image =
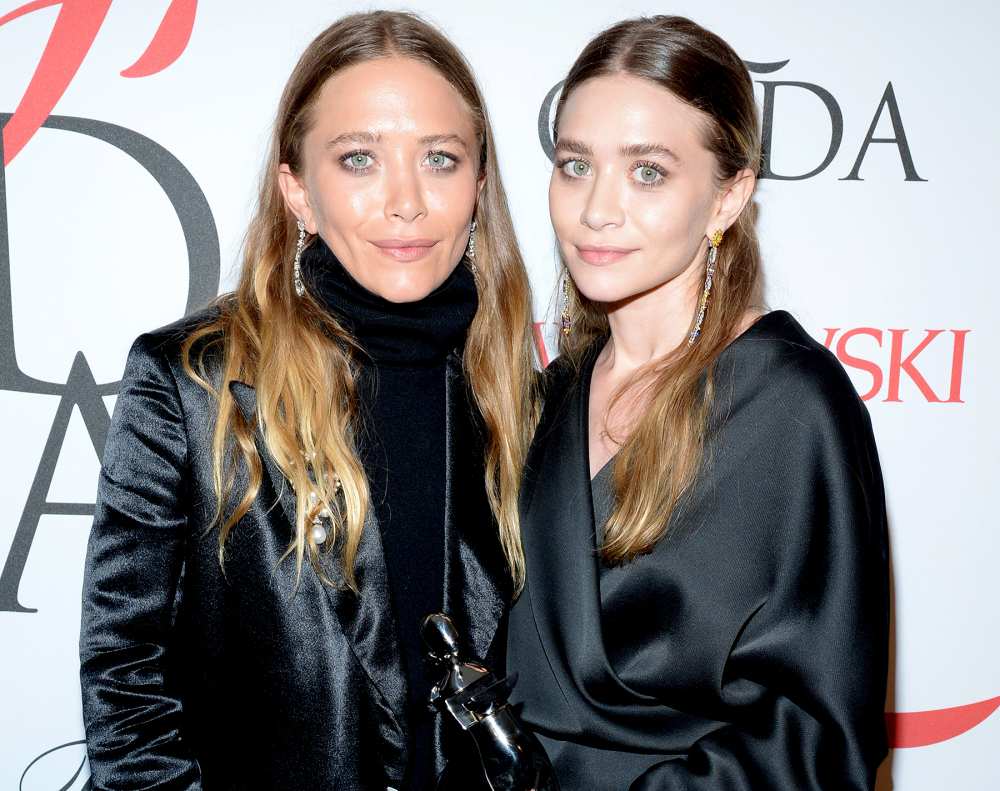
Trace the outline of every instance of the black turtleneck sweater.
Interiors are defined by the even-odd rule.
[[[358,443],[380,529],[409,700],[410,754],[407,788],[417,791],[433,787],[433,715],[427,710],[431,684],[426,671],[419,629],[424,616],[443,608],[444,566],[444,518],[446,475],[446,358],[451,351],[461,348],[479,303],[472,273],[461,264],[434,292],[414,303],[393,303],[370,292],[354,280],[319,237],[301,258],[305,278],[318,300],[345,325],[363,349],[359,382],[365,432]]]

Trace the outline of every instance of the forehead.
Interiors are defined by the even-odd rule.
[[[570,138],[586,143],[596,151],[618,149],[621,145],[651,143],[666,145],[684,159],[683,154],[697,155],[699,151],[710,155],[703,142],[706,120],[703,113],[679,99],[667,89],[649,80],[625,74],[613,74],[592,78],[580,84],[568,97],[561,111],[558,133],[560,138]]]
[[[443,75],[429,65],[410,58],[388,57],[364,62],[345,68],[328,79],[321,89],[312,113],[313,130],[323,134],[362,131],[378,134],[406,133],[427,134],[457,134],[472,141],[476,135],[472,115],[462,97]]]

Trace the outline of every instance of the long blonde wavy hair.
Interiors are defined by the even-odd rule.
[[[601,556],[608,564],[621,564],[651,550],[663,537],[704,462],[704,448],[713,397],[712,368],[720,354],[739,332],[748,310],[760,303],[761,259],[756,230],[757,207],[751,200],[726,234],[718,254],[713,289],[699,337],[693,345],[686,344],[644,368],[612,396],[609,410],[627,393],[640,395],[644,407],[613,461],[613,486],[616,504],[605,528]],[[718,185],[746,168],[758,174],[761,155],[761,135],[750,76],[742,61],[724,40],[687,19],[672,15],[625,20],[602,32],[585,47],[566,78],[555,116],[555,131],[558,136],[559,115],[568,97],[584,81],[602,75],[625,74],[653,81],[704,114],[704,145],[715,155]],[[586,353],[610,332],[604,307],[585,298],[565,273],[573,319],[572,333],[560,337],[559,351],[578,367]]]
[[[458,91],[468,108],[481,144],[481,171],[485,179],[476,207],[478,308],[464,348],[463,367],[486,430],[485,487],[516,590],[523,584],[524,566],[515,501],[534,414],[530,289],[506,201],[485,104],[468,65],[456,47],[439,31],[412,14],[379,11],[346,16],[321,33],[304,51],[282,92],[257,204],[245,241],[241,276],[236,291],[217,300],[218,316],[187,337],[183,350],[185,371],[216,397],[218,409],[212,442],[220,563],[224,563],[226,539],[254,502],[262,486],[262,461],[254,439],[259,426],[269,453],[294,489],[296,502],[294,531],[285,557],[295,555],[297,576],[307,559],[325,582],[357,590],[356,557],[370,502],[368,483],[354,443],[359,431],[356,343],[341,324],[308,295],[299,299],[293,287],[293,263],[297,241],[296,218],[285,205],[278,183],[279,164],[287,164],[296,175],[302,172],[302,142],[310,127],[313,105],[325,81],[342,69],[361,62],[392,56],[411,58],[433,67]],[[239,380],[256,387],[257,421],[246,421],[229,393],[228,383]],[[321,508],[331,510],[333,529],[323,546],[317,546],[308,527]],[[338,552],[341,579],[332,580],[319,560],[325,546]],[[205,353],[213,347],[222,351],[221,379],[210,374]],[[240,492],[234,492],[240,465],[246,470],[247,486]],[[319,496],[314,504],[307,498],[310,488]]]

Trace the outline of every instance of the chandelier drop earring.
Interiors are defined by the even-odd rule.
[[[696,317],[695,325],[689,335],[688,346],[692,346],[700,335],[714,278],[719,247],[723,237],[723,231],[718,229],[709,237],[709,247],[704,288],[702,292]]]
[[[563,336],[567,336],[571,334],[572,330],[572,315],[570,309],[571,294],[568,274],[565,274],[562,282],[563,300],[563,305],[561,313],[560,330]]]
[[[475,263],[476,253],[476,237],[477,221],[473,220],[471,223],[465,256],[468,262],[470,269],[475,277],[479,273]]]
[[[301,266],[301,258],[305,243],[306,230],[304,223],[301,219],[297,219],[297,226],[298,234],[296,250],[293,267],[293,281],[296,294],[301,298],[305,293],[305,287],[302,279]]]

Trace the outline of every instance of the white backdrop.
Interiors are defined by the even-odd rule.
[[[886,704],[897,747],[884,768],[882,786],[914,791],[1000,789],[1000,713],[1000,635],[998,613],[1000,551],[993,497],[999,471],[996,352],[1000,323],[994,302],[1000,282],[993,242],[1000,166],[993,147],[998,131],[993,36],[1000,22],[996,4],[975,1],[945,8],[929,2],[806,4],[678,0],[674,4],[426,0],[409,6],[445,29],[473,62],[488,100],[514,218],[535,288],[537,320],[545,322],[556,270],[545,199],[550,166],[538,136],[541,104],[587,39],[612,21],[640,13],[681,13],[722,34],[753,67],[758,99],[771,118],[770,171],[787,177],[811,174],[826,158],[840,116],[842,136],[827,167],[803,179],[764,179],[759,190],[769,303],[790,310],[845,363],[873,416],[889,495],[895,586],[894,693]],[[5,134],[6,162],[0,176],[0,512],[0,789],[85,789],[79,706],[77,645],[82,569],[102,439],[127,349],[136,334],[173,320],[208,292],[229,287],[280,88],[304,45],[337,16],[369,5],[301,0],[270,2],[171,0],[0,1],[0,126],[18,109]],[[54,116],[36,133],[26,121],[32,113]],[[148,57],[125,77],[164,24]],[[869,137],[858,177],[848,179]]]

